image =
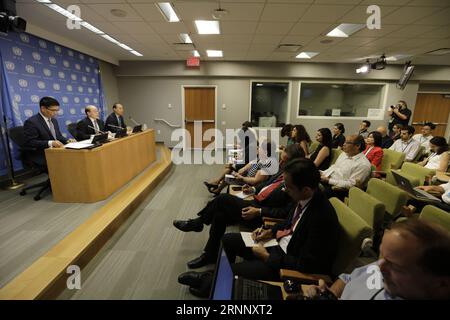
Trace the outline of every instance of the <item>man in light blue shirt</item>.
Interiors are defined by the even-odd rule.
[[[319,281],[319,286],[308,286],[304,292],[307,297],[314,298],[322,291],[328,290],[341,300],[382,300],[405,299],[450,299],[450,233],[439,226],[420,219],[410,219],[392,225],[391,229],[385,231],[380,248],[380,255],[381,259],[374,263],[356,269],[350,274],[341,274],[331,287],[327,287],[323,281]]]

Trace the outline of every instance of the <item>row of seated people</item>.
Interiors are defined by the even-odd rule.
[[[266,193],[263,188],[251,202],[224,193],[212,201],[198,213],[198,218],[186,221],[174,221],[174,226],[183,231],[202,231],[205,224],[210,226],[210,237],[203,253],[200,257],[188,263],[189,268],[197,268],[216,262],[221,237],[224,250],[232,264],[233,273],[244,278],[259,280],[279,280],[280,269],[291,269],[308,273],[331,274],[332,265],[336,255],[339,232],[339,225],[334,208],[320,188],[320,174],[312,161],[304,158],[296,158],[283,165],[280,175],[265,188],[273,190]],[[382,259],[378,262],[386,285],[374,293],[365,286],[369,266],[356,270],[349,275],[341,275],[340,279],[328,290],[343,298],[372,299],[413,298],[444,298],[450,295],[450,269],[447,269],[450,255],[450,237],[447,231],[442,231],[439,227],[423,222],[408,221],[394,226],[384,235],[381,247]],[[226,226],[236,224],[254,229],[253,236],[256,241],[276,238],[279,245],[268,248],[257,246],[252,248],[246,247],[239,233],[229,233],[224,235]],[[179,282],[191,286],[190,291],[198,296],[207,296],[211,283],[204,283],[205,278],[210,282],[212,278],[207,276],[208,272],[189,272],[179,276]],[[269,229],[256,228],[262,224],[262,217],[284,217],[285,220]],[[282,160],[289,160],[289,156],[297,148],[287,148]],[[291,198],[280,207],[274,199],[279,197]],[[309,291],[318,292],[326,289],[322,283],[319,287],[311,287]],[[236,256],[242,257],[244,262],[236,262]],[[425,281],[413,281],[418,276]],[[441,259],[447,259],[443,267]],[[439,256],[432,256],[433,251]],[[286,190],[284,195],[282,184]]]
[[[211,225],[209,238],[202,255],[188,263],[189,268],[198,268],[216,261],[221,239],[225,232],[227,226],[237,224],[254,229],[261,224],[263,217],[273,217],[287,219],[284,223],[269,231],[262,231],[257,228],[258,239],[270,236],[277,236],[280,244],[279,248],[268,250],[263,248],[251,249],[245,247],[239,234],[227,235],[223,238],[224,247],[230,261],[235,261],[235,255],[243,256],[248,262],[233,265],[233,269],[237,274],[247,277],[261,279],[271,279],[277,277],[277,273],[284,262],[289,268],[309,272],[327,272],[326,261],[333,261],[333,250],[325,245],[311,241],[308,236],[318,239],[322,236],[330,243],[334,243],[333,232],[338,226],[329,213],[331,211],[326,199],[336,195],[332,185],[345,189],[355,185],[358,176],[362,175],[364,179],[370,176],[371,166],[362,151],[366,149],[363,136],[352,135],[347,137],[343,149],[343,153],[333,166],[321,173],[314,162],[305,160],[303,149],[296,144],[289,144],[281,154],[281,169],[276,175],[272,176],[254,189],[255,193],[254,199],[250,202],[228,194],[221,194],[198,213],[198,218],[185,221],[174,221],[174,226],[183,231],[202,231],[204,225]],[[319,202],[321,203],[311,207],[311,211],[319,211],[323,213],[314,213],[316,217],[323,222],[330,221],[329,229],[326,225],[319,227],[327,232],[323,233],[314,227],[314,223],[308,224],[302,228],[310,228],[315,232],[302,231],[300,238],[294,236],[294,230],[297,225],[294,221],[303,215],[310,206],[309,202],[293,201],[296,197],[293,192],[302,188],[310,190],[307,198],[312,204]],[[302,258],[302,254],[311,255],[310,249],[314,248],[314,244],[322,247],[319,251],[327,253],[327,258],[320,259],[321,264],[308,267],[308,259]],[[298,170],[288,175],[289,165],[285,167],[287,160],[300,159],[294,167]],[[199,276],[195,274],[188,274],[180,277],[182,283],[189,284],[191,279]],[[288,245],[294,237],[306,241]],[[321,201],[313,201],[317,196]],[[194,294],[197,288],[191,288]],[[245,186],[244,190],[253,188]],[[309,169],[301,170],[302,166]],[[285,187],[287,192],[282,192]]]

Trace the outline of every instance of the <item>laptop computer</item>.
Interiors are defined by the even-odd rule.
[[[133,127],[132,133],[135,133],[142,132],[142,125],[137,125]]]
[[[124,128],[120,129],[117,129],[117,130],[114,137],[117,138],[125,137],[129,134],[127,134],[127,130]]]
[[[408,179],[402,176],[394,171],[391,171],[399,187],[404,190],[408,193],[412,195],[416,198],[420,200],[431,201],[436,202],[440,202],[442,201],[438,198],[434,196],[423,190],[416,188],[413,187]]]
[[[219,255],[213,280],[210,296],[210,300],[282,300],[282,292],[280,287],[257,281],[251,280],[236,276],[234,276],[230,263],[224,251],[220,250],[221,254]]]

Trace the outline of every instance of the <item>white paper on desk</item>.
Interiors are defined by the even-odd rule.
[[[262,243],[264,247],[268,247],[277,246],[278,244],[278,242],[274,239],[269,240],[263,243],[263,242],[255,242],[252,238],[252,233],[250,232],[241,232],[241,236],[247,248],[248,247],[253,247],[258,246]]]
[[[240,198],[243,199],[247,198],[248,197],[253,195],[253,193],[251,194],[247,194],[242,191],[236,194],[235,195],[235,196]]]
[[[94,145],[90,143],[89,140],[84,140],[79,142],[69,143],[65,145],[65,148],[72,149],[81,149],[88,148]]]
[[[229,183],[227,184],[231,184],[235,183],[236,177],[234,175],[230,174],[226,174],[225,177],[225,182]]]

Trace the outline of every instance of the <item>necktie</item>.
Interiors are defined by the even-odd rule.
[[[122,127],[122,124],[120,116],[117,116],[118,124],[119,127]]]
[[[276,235],[276,239],[279,241],[280,239],[293,233],[293,230],[295,225],[298,220],[303,209],[301,205],[299,203],[294,213],[293,217],[291,221],[290,227],[287,229],[277,231]]]
[[[260,202],[264,201],[283,181],[283,175],[281,175],[277,180],[270,185],[257,195],[254,196],[254,199]]]
[[[57,138],[56,139],[56,134],[54,126],[51,120],[52,119],[48,119],[49,128],[54,139],[56,140]]]
[[[94,126],[96,133],[99,131],[99,127],[97,122],[95,119],[93,123],[94,123]]]

